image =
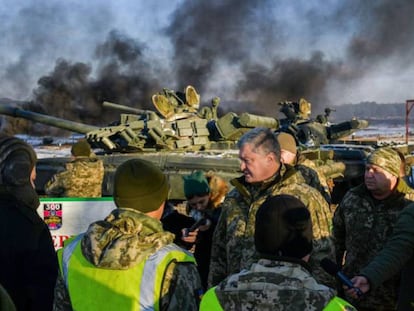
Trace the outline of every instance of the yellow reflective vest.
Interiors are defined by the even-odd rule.
[[[71,241],[62,249],[58,251],[59,263],[63,279],[68,290],[73,309],[78,311],[91,310],[159,310],[159,305],[161,290],[165,272],[168,266],[172,261],[181,262],[195,262],[193,255],[174,244],[171,244],[163,247],[146,259],[130,269],[122,270],[117,270],[98,268],[88,261],[82,254],[80,241],[83,235],[79,235]]]

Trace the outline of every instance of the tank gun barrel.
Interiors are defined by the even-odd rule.
[[[124,105],[112,103],[113,102],[104,101],[101,105],[105,108],[109,108],[114,109],[128,113],[137,114],[146,114],[150,113],[152,114],[155,112],[153,111],[140,109]]]
[[[339,123],[329,126],[328,131],[330,140],[335,140],[350,135],[359,130],[367,128],[369,126],[369,122],[365,120],[359,119],[352,119],[352,120]]]
[[[7,105],[0,105],[0,114],[1,114],[17,118],[21,118],[45,124],[59,128],[68,130],[74,132],[85,134],[91,131],[98,129],[100,127],[85,124],[67,120],[61,118],[50,116],[43,114],[29,111],[15,107]]]

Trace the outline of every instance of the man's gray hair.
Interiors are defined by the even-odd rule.
[[[238,141],[237,145],[239,149],[246,144],[252,144],[254,152],[259,153],[259,151],[264,152],[264,154],[275,153],[276,159],[280,161],[280,147],[278,142],[276,136],[272,130],[268,128],[257,127],[245,133]],[[257,149],[260,147],[260,150]]]

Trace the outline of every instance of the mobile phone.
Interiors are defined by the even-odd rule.
[[[184,236],[188,236],[188,233],[197,230],[199,227],[207,224],[208,220],[207,218],[201,218],[193,224],[190,228],[187,228],[186,227]]]

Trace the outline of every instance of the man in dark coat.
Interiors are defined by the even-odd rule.
[[[58,263],[51,236],[48,227],[35,211],[39,205],[39,199],[34,189],[36,155],[32,147],[21,140],[14,137],[1,136],[0,141],[0,267],[0,282],[9,294],[18,310],[52,310],[53,292],[58,270]]]

